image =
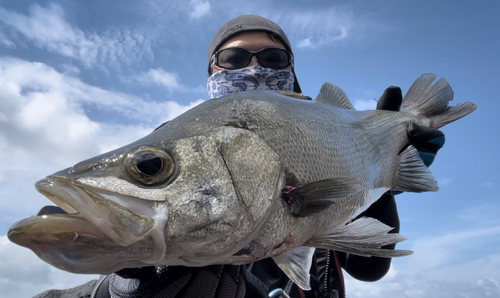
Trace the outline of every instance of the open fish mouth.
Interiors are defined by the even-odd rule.
[[[137,266],[144,266],[144,260],[154,262],[165,251],[158,252],[157,237],[152,233],[156,225],[154,220],[144,212],[151,209],[146,204],[136,199],[116,194],[107,193],[101,190],[81,185],[77,181],[55,176],[51,176],[36,183],[36,189],[57,205],[43,207],[37,215],[17,222],[8,230],[8,238],[16,244],[30,248],[41,258],[54,266],[67,271],[78,273],[97,273],[104,274],[124,268],[122,262]],[[136,214],[137,209],[141,210],[144,214]]]
[[[57,177],[48,178],[38,181],[35,185],[38,191],[43,194],[68,214],[81,217],[81,220],[89,222],[113,241],[118,244],[124,246],[128,246],[142,238],[152,230],[155,224],[153,219],[151,218],[153,214],[142,214],[148,209],[144,201],[114,193],[108,193],[100,189],[82,185],[75,180]]]

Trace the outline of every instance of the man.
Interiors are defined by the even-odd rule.
[[[221,27],[210,44],[208,52],[209,64],[209,77],[207,85],[207,89],[211,97],[218,97],[229,93],[247,91],[246,82],[250,82],[252,89],[268,89],[301,92],[293,66],[293,54],[289,40],[281,28],[274,23],[264,18],[253,15],[244,15],[231,20]],[[271,289],[278,288],[287,288],[297,297],[345,297],[342,273],[340,265],[355,278],[366,281],[374,281],[383,277],[389,269],[391,260],[383,258],[368,258],[356,256],[351,256],[326,250],[318,249],[315,254],[315,261],[311,270],[311,292],[302,293],[296,286],[292,285],[271,260],[266,260],[249,265],[248,269]],[[363,214],[376,218],[388,225],[394,227],[393,232],[399,232],[399,221],[394,196],[386,194]],[[388,89],[379,103],[379,108],[386,104],[385,109],[398,110],[402,96],[399,88],[393,87]],[[282,83],[274,84],[267,79],[272,75],[262,77],[261,73],[272,74],[282,74],[275,77],[281,78]],[[287,51],[288,55],[282,54],[283,50]],[[222,77],[229,77],[229,80],[223,80]],[[394,249],[394,245],[386,248]],[[255,82],[261,83],[255,87]]]
[[[293,284],[271,259],[265,259],[245,266],[218,265],[196,268],[190,268],[179,266],[163,266],[125,269],[100,279],[95,285],[91,284],[92,292],[90,297],[145,298],[232,297],[236,298],[251,297],[344,297],[345,294],[341,267],[355,278],[366,281],[374,281],[383,277],[389,269],[391,260],[380,258],[366,258],[317,248],[311,270],[311,291],[303,291]],[[294,69],[293,52],[288,38],[280,27],[267,19],[253,15],[243,15],[229,21],[220,28],[210,44],[208,52],[208,75],[207,90],[211,98],[222,96],[229,93],[260,89],[291,91],[302,93]],[[399,221],[394,196],[387,192],[363,214],[377,219],[394,228],[393,232],[399,232]],[[444,136],[439,133],[428,134],[414,133],[410,130],[409,134],[414,146],[422,152],[422,157],[428,166],[432,162],[436,153],[444,143]],[[401,90],[396,87],[388,87],[379,101],[376,108],[397,111],[401,103]],[[89,297],[82,288],[80,297]],[[393,245],[386,249],[394,249]],[[54,297],[70,297],[63,295]]]

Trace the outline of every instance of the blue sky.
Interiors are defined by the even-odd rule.
[[[251,1],[85,1],[0,1],[0,297],[28,297],[50,288],[68,288],[95,277],[70,274],[52,268],[41,261],[30,251],[10,243],[5,235],[10,225],[17,220],[34,214],[50,201],[35,191],[33,183],[49,174],[84,159],[128,143],[146,134],[159,124],[208,99],[205,91],[207,63],[206,51],[213,34],[226,21],[241,14],[259,14],[278,23],[287,33],[295,53],[296,73],[304,93],[314,97],[323,82],[332,82],[341,86],[358,109],[372,109],[385,88],[390,85],[400,86],[404,93],[420,74],[430,72],[446,79],[455,91],[455,103],[471,101],[479,105],[476,112],[442,129],[448,139],[431,168],[441,188],[435,193],[398,195],[397,200],[402,225],[401,232],[408,239],[398,247],[415,251],[414,255],[395,260],[388,275],[376,283],[363,283],[347,277],[347,297],[500,297],[500,202],[497,188],[500,182],[498,153],[500,118],[498,83],[500,76],[500,26],[498,1],[311,1],[303,2],[255,0]]]

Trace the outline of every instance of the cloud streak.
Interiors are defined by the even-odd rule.
[[[79,61],[86,67],[92,67],[102,63],[117,64],[118,62],[128,64],[146,57],[152,57],[152,53],[150,41],[136,31],[125,28],[110,28],[100,34],[75,28],[67,21],[62,7],[56,4],[50,4],[46,7],[35,4],[30,7],[28,15],[10,11],[0,7],[0,24],[11,29],[38,47]],[[0,36],[2,43],[12,47],[14,43],[14,36],[9,40]]]
[[[295,43],[291,46],[300,49],[315,49],[326,46],[330,46],[345,42],[351,39],[365,29],[364,26],[368,20],[364,19],[359,14],[355,14],[353,10],[347,7],[335,6],[333,5],[325,9],[310,9],[306,11],[300,10],[296,10],[274,13],[272,17],[284,30],[288,34],[290,39],[295,40]]]
[[[160,68],[151,69],[146,72],[143,72],[137,75],[125,80],[134,81],[146,86],[157,85],[165,88],[171,91],[188,90],[189,88],[181,84],[178,80],[177,74],[168,72]]]
[[[190,14],[190,18],[193,19],[198,19],[206,15],[210,12],[210,4],[208,1],[196,0],[190,0],[189,4],[192,6],[193,10]]]

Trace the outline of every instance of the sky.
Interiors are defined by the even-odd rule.
[[[500,202],[498,193],[500,161],[497,152],[499,144],[500,108],[498,89],[500,74],[500,2],[493,0],[476,1],[448,0],[391,1],[387,0],[359,1],[272,1],[142,0],[78,1],[74,0],[32,1],[0,0],[0,297],[29,297],[51,288],[69,288],[86,282],[96,276],[70,274],[56,269],[41,261],[29,250],[10,243],[6,236],[8,228],[16,221],[35,214],[50,201],[36,192],[33,184],[47,175],[85,159],[121,146],[140,138],[165,121],[208,99],[206,91],[208,44],[219,27],[228,20],[242,14],[258,14],[279,24],[288,35],[295,55],[295,72],[305,95],[314,97],[324,82],[333,82],[345,91],[357,109],[374,109],[377,99],[388,85],[400,86],[405,93],[413,81],[423,73],[434,73],[450,82],[455,94],[453,104],[472,100],[479,107],[474,113],[441,129],[446,134],[446,143],[431,167],[440,187],[438,192],[418,194],[404,193],[396,197],[401,223],[401,234],[407,238],[398,248],[414,250],[414,255],[393,260],[389,273],[382,280],[372,283],[360,282],[346,275],[347,297],[500,297]]]

